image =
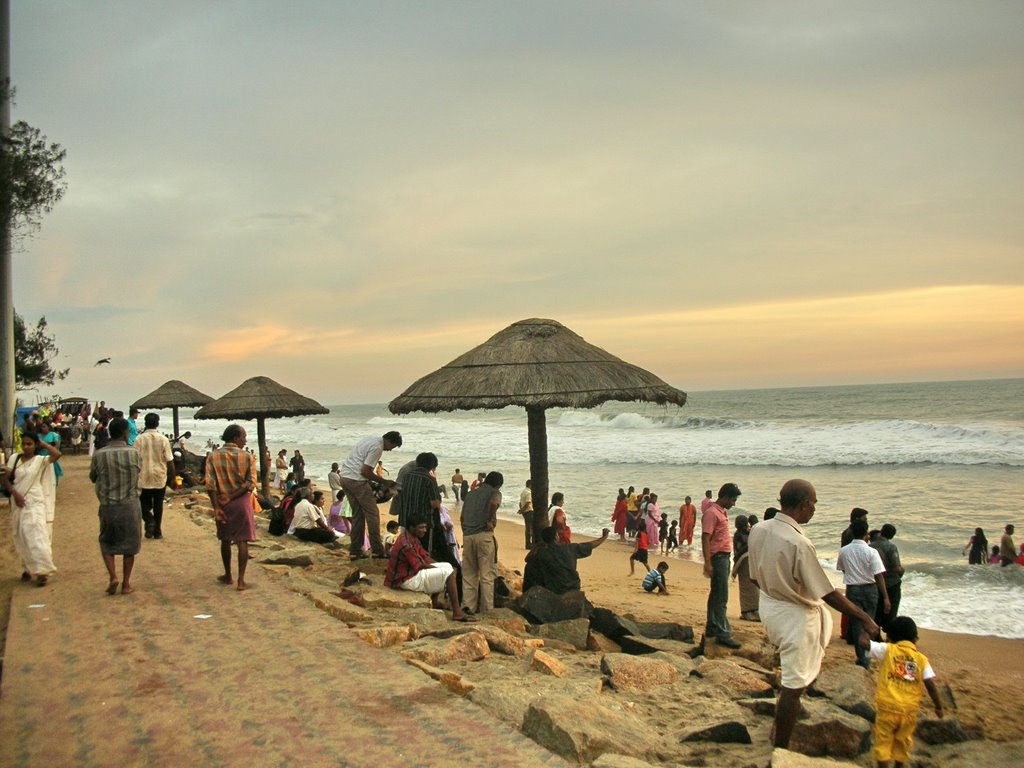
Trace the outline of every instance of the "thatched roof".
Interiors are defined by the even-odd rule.
[[[152,392],[133,403],[131,407],[156,410],[179,407],[191,407],[202,406],[213,402],[213,398],[178,380],[170,380],[162,385]]]
[[[685,405],[687,395],[648,372],[588,343],[578,335],[554,320],[536,318],[518,321],[438,370],[419,379],[388,405],[391,413],[427,412],[496,408],[512,405],[547,409],[553,407],[590,408],[607,401],[647,401]]]
[[[233,390],[197,411],[195,417],[201,419],[234,419],[247,420],[261,418],[276,418],[329,413],[328,409],[311,399],[301,395],[281,385],[267,377],[258,376],[249,379]]]

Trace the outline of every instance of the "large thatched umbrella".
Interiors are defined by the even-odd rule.
[[[178,380],[170,380],[165,383],[149,394],[134,402],[131,407],[137,408],[141,410],[160,410],[169,408],[173,409],[173,430],[175,438],[180,434],[179,427],[178,407],[200,407],[212,402],[213,398]]]
[[[661,404],[685,405],[687,393],[670,386],[654,375],[588,343],[578,335],[554,320],[533,318],[517,322],[438,370],[419,379],[389,405],[390,411],[397,414],[419,411],[430,412],[498,408],[514,405],[526,407],[532,494],[537,534],[545,525],[548,496],[548,466],[545,410],[552,407],[591,408],[607,401],[651,401]]]
[[[328,409],[318,403],[287,388],[267,377],[257,376],[247,380],[233,390],[197,411],[196,419],[233,419],[257,421],[258,448],[260,463],[261,490],[264,496],[269,497],[268,465],[265,458],[266,439],[265,428],[265,419],[329,413]]]

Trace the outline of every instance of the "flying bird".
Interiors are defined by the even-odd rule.
[[[104,364],[109,364],[111,363],[111,359],[110,357],[106,357],[97,361],[94,365],[94,367]]]

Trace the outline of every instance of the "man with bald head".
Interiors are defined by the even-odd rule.
[[[790,480],[785,483],[780,492],[781,513],[753,527],[750,534],[748,555],[751,579],[760,589],[760,616],[770,641],[779,647],[782,667],[781,692],[776,708],[773,742],[775,747],[787,748],[799,712],[802,693],[817,676],[832,633],[832,620],[825,604],[861,622],[869,636],[875,636],[879,630],[873,618],[851,603],[833,587],[817,559],[816,550],[801,528],[814,516],[817,499],[813,485],[806,480]]]

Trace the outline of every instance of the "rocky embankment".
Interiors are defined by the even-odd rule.
[[[346,550],[307,544],[290,537],[264,537],[251,547],[255,563],[268,576],[308,598],[312,605],[334,617],[369,645],[391,651],[456,695],[464,697],[571,763],[618,768],[650,766],[785,766],[870,765],[873,676],[851,663],[828,663],[805,702],[789,750],[771,750],[769,738],[779,682],[777,655],[768,643],[747,643],[737,652],[702,643],[689,627],[669,622],[651,622],[591,604],[581,592],[557,596],[537,587],[523,596],[515,590],[522,580],[511,568],[500,569],[513,594],[475,624],[452,623],[445,612],[432,609],[427,596],[384,588],[384,561],[363,560],[350,564]],[[939,720],[922,717],[911,763],[919,768],[1024,764],[1024,743],[987,742],[977,727],[963,727],[955,716]],[[196,495],[184,503],[198,525],[213,525],[204,499]]]

